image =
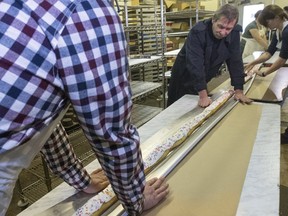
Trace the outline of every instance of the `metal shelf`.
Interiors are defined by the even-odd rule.
[[[163,110],[162,108],[149,106],[137,104],[134,104],[131,118],[132,123],[137,127],[139,127],[146,123],[147,122],[158,114]]]
[[[160,56],[151,56],[151,58],[147,58],[131,59],[129,57],[128,62],[129,60],[129,65],[130,69],[133,69],[144,66],[152,65],[160,61],[162,61],[162,57]]]
[[[20,194],[21,197],[28,200],[29,204],[31,204],[35,202],[49,192],[46,186],[45,182],[40,179],[39,180],[34,182],[28,186],[24,188],[23,188],[22,192],[24,193]],[[52,188],[54,188],[61,184],[63,181],[62,179],[58,178],[53,178],[51,182],[52,182]]]
[[[176,57],[180,51],[182,49],[175,49],[177,50],[168,51],[170,52],[165,52],[164,55],[166,57]]]
[[[191,10],[186,10],[175,12],[167,12],[165,13],[166,19],[181,19],[192,18],[196,18],[198,12],[198,17],[202,17],[209,16],[214,14],[214,11],[202,10],[190,9]]]
[[[168,38],[169,37],[180,37],[187,36],[189,32],[190,31],[185,31],[183,32],[171,32],[166,34]]]
[[[147,26],[134,26],[130,25],[132,26],[125,26],[124,29],[126,32],[129,31],[140,31],[155,30],[161,30],[162,28],[162,26],[161,25]]]
[[[157,36],[164,31],[163,20],[161,15],[164,9],[154,0],[154,5],[148,4],[147,5],[143,4],[135,6],[128,6],[126,1],[124,1],[124,6],[121,6],[121,13],[119,14],[121,18],[129,47],[128,51],[128,55],[150,55],[150,58],[128,58],[129,64],[129,76],[131,80],[132,98],[133,102],[140,100],[146,97],[162,87],[162,83],[155,83],[159,81],[159,75],[163,73],[164,58],[161,56],[157,56],[163,53],[164,37]]]
[[[161,89],[162,87],[162,83],[147,82],[141,81],[131,81],[132,97],[132,99],[134,102],[143,98],[150,94],[151,94],[156,91]]]

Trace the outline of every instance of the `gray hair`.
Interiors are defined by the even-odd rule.
[[[238,22],[239,15],[239,11],[238,11],[237,7],[234,6],[229,4],[224,4],[226,5],[221,6],[214,14],[212,18],[216,21],[220,19],[220,18],[224,16],[224,17],[228,19],[229,22],[234,21],[235,19],[237,20],[236,23]]]

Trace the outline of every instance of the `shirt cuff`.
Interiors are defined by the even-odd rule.
[[[127,212],[129,216],[137,216],[142,214],[144,206],[144,195],[143,198],[138,201],[135,205],[130,206],[126,206],[126,209],[125,209]]]
[[[65,172],[65,174],[63,178],[67,184],[68,183],[71,186],[78,190],[82,190],[87,188],[91,182],[91,178],[87,171],[86,170],[82,165],[80,162],[75,164],[73,168],[72,166],[68,172]]]

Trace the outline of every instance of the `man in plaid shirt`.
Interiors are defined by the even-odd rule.
[[[131,108],[132,110],[131,92],[127,76],[128,64],[126,53],[126,41],[118,15],[108,1],[102,0],[1,0],[0,5],[0,153],[0,215],[5,214],[11,199],[13,188],[21,169],[28,167],[33,158],[41,149],[52,132],[52,135],[42,150],[49,162],[49,166],[71,185],[76,188],[88,192],[95,192],[101,190],[106,184],[101,170],[96,172],[96,177],[87,173],[76,158],[67,140],[63,139],[63,128],[53,122],[61,117],[60,114],[67,105],[71,103],[78,117],[81,126],[116,194],[126,210],[131,215],[138,215],[144,210],[154,206],[168,194],[168,187],[163,178],[153,179],[145,185],[145,177],[137,130],[130,122]]]

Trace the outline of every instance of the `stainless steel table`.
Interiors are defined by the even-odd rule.
[[[280,157],[280,106],[275,104],[259,104],[261,108],[260,118],[255,141],[242,191],[241,196],[237,210],[237,215],[249,215],[253,216],[272,215],[279,215],[279,193]],[[152,137],[173,129],[177,124],[201,111],[197,105],[198,99],[196,96],[186,95],[145,124],[139,130],[140,136],[142,141],[141,148],[144,150],[153,146],[153,142],[147,142]],[[19,216],[30,215],[45,215],[45,210],[52,207],[54,215],[71,215],[75,208],[85,201],[85,195],[81,194],[75,195],[76,191],[69,186],[63,183],[45,196],[22,212]],[[169,156],[167,161],[149,175],[148,178],[156,176],[168,175],[173,169],[174,165],[180,162],[178,154],[187,155],[191,150],[191,142],[195,146],[199,140],[200,134],[204,134],[213,128],[213,123],[221,114],[209,118],[205,127],[201,127],[195,134],[185,141],[185,145],[178,149],[176,153]],[[90,172],[99,166],[98,161],[94,161],[85,168]],[[121,206],[117,206],[116,209],[109,215],[116,215],[123,210]],[[62,202],[66,208],[57,208],[52,206]],[[235,144],[240,141],[236,139]],[[235,103],[232,98],[231,103]],[[250,127],[248,122],[247,127]],[[231,127],[232,132],[234,127]]]

